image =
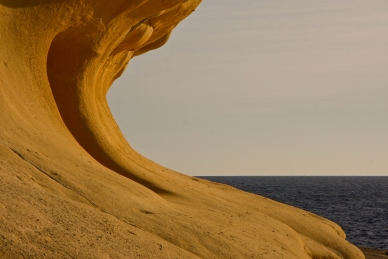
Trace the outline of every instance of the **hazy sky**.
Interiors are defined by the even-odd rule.
[[[110,107],[124,134],[133,148],[153,161],[185,174],[201,176],[210,175],[388,175],[388,0],[303,1],[269,0],[205,0],[196,11],[176,28],[169,41],[164,47],[133,59],[122,77],[115,82],[108,95]]]

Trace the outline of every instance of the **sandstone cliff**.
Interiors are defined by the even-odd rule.
[[[334,223],[313,214],[223,185],[183,175],[152,162],[131,149],[122,135],[110,112],[106,99],[106,94],[113,81],[120,76],[131,58],[162,46],[168,39],[175,26],[195,9],[200,0],[17,0],[0,0],[0,258],[272,258],[355,258],[365,258],[358,249],[346,241],[344,232]]]

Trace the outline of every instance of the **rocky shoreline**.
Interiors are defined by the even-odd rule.
[[[341,258],[365,259],[360,250],[346,240],[346,235],[339,225],[315,214],[225,185],[181,174],[160,165],[139,154],[127,143],[111,113],[105,97],[114,80],[122,74],[131,58],[163,46],[178,23],[195,10],[201,0],[116,0],[112,1],[102,0],[65,1],[51,0],[1,0],[0,6],[0,109],[0,258],[124,258],[161,259],[180,258],[191,259],[210,258],[259,258],[282,259]],[[379,253],[365,250],[368,259],[378,258]]]

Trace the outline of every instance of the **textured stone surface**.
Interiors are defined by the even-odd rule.
[[[73,0],[0,0],[0,101],[0,258],[272,258],[365,258],[360,250],[346,241],[344,233],[338,225],[316,215],[258,196],[242,192],[231,187],[183,175],[152,162],[139,154],[128,145],[113,118],[106,101],[106,94],[114,79],[120,76],[131,58],[162,46],[169,39],[172,29],[196,8],[200,0],[113,0],[107,1]]]

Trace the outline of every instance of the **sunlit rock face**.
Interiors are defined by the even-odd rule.
[[[131,58],[162,46],[169,39],[171,32],[179,22],[195,10],[201,0],[73,0],[0,0],[0,258],[272,258],[364,258],[363,254],[346,240],[343,230],[334,223],[305,211],[223,185],[183,175],[152,162],[139,154],[128,145],[113,118],[106,101],[106,94],[113,81],[121,75]]]

